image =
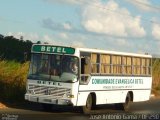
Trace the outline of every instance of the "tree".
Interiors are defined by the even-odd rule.
[[[37,41],[37,44],[41,44],[41,41]]]
[[[25,41],[21,39],[23,38],[17,39],[12,36],[5,36],[5,37],[2,35],[0,35],[0,55],[1,59],[14,60],[21,62],[26,61],[24,60],[29,60],[31,55],[30,56],[31,47],[33,43],[31,41],[27,40]]]
[[[0,34],[0,39],[3,39],[4,36]]]

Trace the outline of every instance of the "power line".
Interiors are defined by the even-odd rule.
[[[146,6],[150,8],[154,8],[155,9],[160,10],[160,7],[151,5],[152,4],[146,4],[148,3],[141,2],[137,0],[133,0],[138,4],[140,4]]]
[[[92,6],[99,8],[104,9],[111,12],[116,13],[120,15],[132,18],[137,17],[129,14],[122,13],[108,8],[99,6],[98,4],[93,4]],[[160,23],[152,20],[146,19],[148,18],[142,18],[141,16],[141,20],[148,22],[152,24],[155,24],[160,25]],[[90,4],[88,1],[85,1],[77,0],[77,2],[85,3]],[[160,8],[159,7],[159,9],[160,9]]]

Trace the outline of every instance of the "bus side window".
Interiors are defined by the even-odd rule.
[[[85,56],[86,57],[82,57],[81,60],[81,79],[80,83],[82,84],[86,84],[89,82],[87,81],[90,73],[90,58]]]

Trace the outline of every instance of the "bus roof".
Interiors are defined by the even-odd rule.
[[[148,53],[144,54],[133,53],[125,52],[121,52],[106,50],[99,49],[85,48],[70,46],[64,46],[60,45],[46,44],[33,44],[32,47],[33,49],[33,46],[37,45],[42,46],[55,46],[59,47],[57,46],[62,47],[74,48],[76,52],[76,50],[78,50],[84,52],[96,53],[107,54],[119,55],[130,56],[139,57],[143,57],[152,58],[152,55],[146,54]]]
[[[152,56],[148,54],[140,54],[136,53],[122,52],[112,51],[97,49],[83,48],[76,48],[80,51],[87,52],[98,53],[107,54],[120,55],[129,56],[142,57],[152,58]]]

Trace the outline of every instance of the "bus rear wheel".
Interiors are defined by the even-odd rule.
[[[91,112],[93,105],[93,101],[92,96],[93,95],[89,94],[87,99],[86,104],[87,105],[83,106],[83,113],[88,114]]]
[[[128,112],[130,107],[131,99],[131,95],[128,93],[125,100],[125,103],[120,103],[116,104],[116,108],[119,108],[117,109],[122,110]]]

